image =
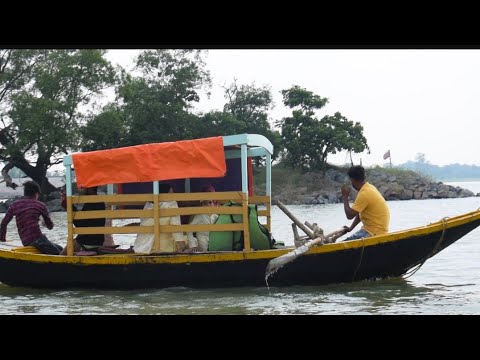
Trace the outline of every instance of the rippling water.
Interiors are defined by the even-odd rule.
[[[480,314],[480,227],[427,261],[420,270],[408,279],[396,279],[312,287],[299,286],[284,288],[248,288],[208,289],[172,288],[160,290],[122,291],[91,290],[42,290],[26,288],[13,288],[0,284],[0,314]],[[480,197],[458,199],[392,201],[388,202],[391,212],[391,230],[394,231],[422,225],[439,220],[446,216],[453,216],[478,209],[480,205]],[[302,221],[317,222],[327,233],[350,223],[345,218],[342,204],[307,206],[288,206],[289,210]],[[287,244],[292,244],[291,221],[276,207],[272,207],[273,236],[279,240],[285,240]],[[52,217],[56,226],[52,231],[45,230],[49,238],[61,244],[65,244],[66,232],[66,213],[53,213]],[[480,182],[449,183],[467,188],[476,193],[480,193]],[[19,243],[15,225],[13,220],[8,227],[8,238],[15,243]],[[118,243],[126,245],[133,242],[132,235],[124,235],[114,239]]]

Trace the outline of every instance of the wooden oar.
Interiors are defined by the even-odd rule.
[[[269,261],[267,266],[265,275],[266,279],[285,265],[293,261],[309,251],[311,247],[317,244],[323,245],[326,242],[333,242],[339,237],[343,235],[348,231],[345,227],[341,229],[331,233],[325,237],[323,236],[317,238],[309,241],[303,245],[288,253],[280,256]]]
[[[276,204],[292,221],[312,239],[315,239],[314,233],[296,218],[285,206],[281,201],[277,200]]]

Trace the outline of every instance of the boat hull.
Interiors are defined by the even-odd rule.
[[[0,281],[8,285],[44,288],[84,288],[129,289],[180,287],[204,288],[216,287],[265,286],[265,270],[270,260],[286,253],[289,249],[279,250],[255,251],[247,253],[239,252],[224,252],[200,254],[114,255],[76,257],[69,257],[22,253],[0,250]],[[326,245],[314,248],[308,253],[287,264],[268,279],[269,286],[321,285],[401,276],[430,257],[447,247],[480,225],[480,214],[455,224],[439,223],[428,227],[371,238]]]

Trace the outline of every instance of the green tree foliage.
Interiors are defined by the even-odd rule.
[[[6,162],[5,170],[16,167],[40,184],[44,193],[55,190],[46,177],[49,166],[62,162],[62,155],[78,147],[80,143],[79,131],[80,125],[87,119],[84,110],[91,102],[93,96],[98,94],[106,87],[113,83],[114,73],[112,66],[103,56],[106,52],[102,50],[44,50],[36,57],[35,62],[30,69],[28,79],[22,80],[16,92],[11,94],[9,101],[8,124],[2,130],[4,136],[0,138],[3,150],[1,159]],[[31,54],[22,54],[28,58]],[[17,71],[13,66],[10,71]]]
[[[46,50],[22,50],[0,49],[0,101],[1,117],[5,116],[9,105],[10,96],[23,88],[30,81],[33,68],[39,59],[44,56]]]
[[[109,104],[103,108],[101,113],[92,117],[85,125],[80,128],[81,138],[82,140],[81,145],[82,151],[90,151],[114,148],[125,142],[127,134],[127,130],[123,111],[117,106],[113,104]]]
[[[245,123],[237,119],[235,115],[229,112],[221,111],[212,111],[203,115],[197,125],[195,132],[196,137],[206,137],[230,135],[236,134],[247,133]]]
[[[337,112],[333,116],[327,115],[320,119],[315,116],[315,110],[319,110],[327,104],[328,100],[298,86],[282,91],[284,105],[293,109],[291,117],[284,118],[277,123],[282,129],[282,138],[284,145],[283,160],[286,165],[294,168],[299,167],[304,171],[324,169],[327,163],[328,154],[334,154],[338,151],[344,150],[359,153],[368,149],[367,141],[363,134],[363,128],[360,123],[351,121]]]
[[[222,130],[221,135],[231,135],[243,133],[248,133],[264,135],[273,143],[275,152],[271,160],[275,159],[281,148],[281,137],[279,132],[272,130],[269,120],[268,114],[273,106],[271,91],[267,86],[257,87],[254,84],[238,86],[235,81],[227,88],[225,88],[225,97],[228,101],[224,106],[224,113],[215,112],[215,119]],[[213,119],[211,114],[207,114],[203,119],[207,128],[215,124],[210,121]]]
[[[118,97],[123,102],[122,109],[125,122],[126,135],[123,142],[117,146],[134,145],[145,143],[180,140],[194,137],[195,122],[198,121],[198,117],[190,112],[194,102],[198,102],[200,98],[198,93],[201,88],[210,88],[211,82],[209,72],[205,70],[201,51],[185,50],[166,50],[150,50],[142,52],[137,58],[136,69],[141,72],[143,76],[134,76],[124,73],[120,76],[120,85],[118,89]]]
[[[270,129],[270,124],[268,120],[268,112],[273,106],[272,101],[272,97],[270,89],[266,87],[255,87],[255,84],[238,86],[235,81],[230,87],[225,89],[225,97],[228,101],[224,106],[224,111],[229,112],[237,118],[237,120],[243,123],[245,128],[245,132],[259,134],[267,136]]]

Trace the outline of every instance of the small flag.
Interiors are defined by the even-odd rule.
[[[383,159],[385,160],[390,157],[390,150],[389,150],[383,155]]]

